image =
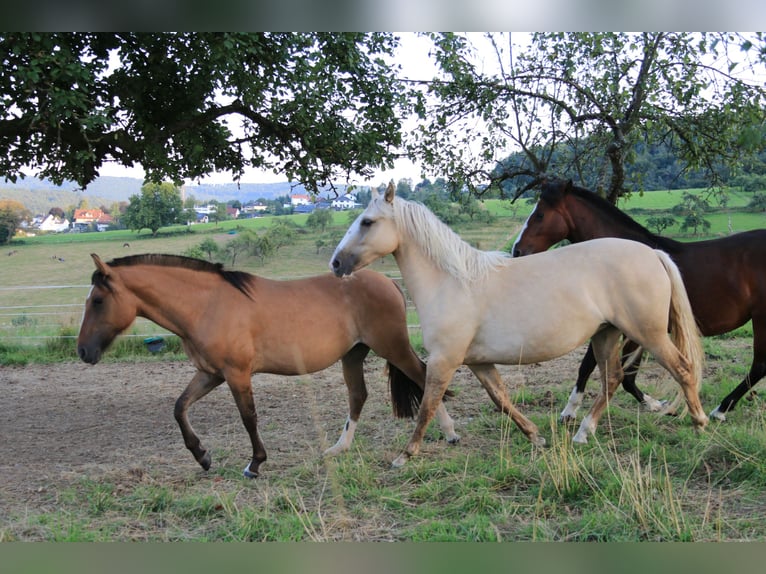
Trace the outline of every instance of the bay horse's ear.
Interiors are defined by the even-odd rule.
[[[573,183],[572,179],[568,179],[564,186],[564,193],[570,192],[571,191],[573,187]]]
[[[109,269],[108,265],[103,262],[97,254],[91,252],[91,256],[93,259],[95,264],[98,271],[102,273],[106,277],[110,276]]]
[[[389,183],[388,187],[386,189],[385,196],[385,200],[389,203],[393,203],[395,196],[395,189],[394,184],[392,179]]]

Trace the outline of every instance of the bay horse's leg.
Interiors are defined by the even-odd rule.
[[[754,316],[752,322],[754,335],[753,352],[753,360],[749,372],[743,381],[731,392],[723,399],[719,405],[710,413],[710,417],[721,421],[725,421],[726,417],[725,413],[733,409],[741,398],[757,383],[766,375],[766,317],[762,317]]]
[[[363,362],[369,352],[370,348],[362,344],[358,344],[342,357],[342,366],[344,378],[348,392],[349,412],[346,422],[339,438],[335,445],[325,450],[324,454],[331,456],[336,455],[348,449],[352,442],[361,412],[368,395],[364,378]]]
[[[518,427],[533,444],[537,446],[544,446],[546,443],[545,439],[539,435],[538,427],[518,410],[510,400],[508,396],[502,379],[494,364],[479,364],[475,365],[468,365],[471,370],[477,377],[488,394],[497,407],[504,413],[510,416],[513,421]]]
[[[436,357],[432,354],[427,365],[426,382],[417,420],[416,427],[404,452],[393,461],[392,467],[402,467],[409,458],[418,454],[423,439],[428,426],[434,417],[446,390],[453,376],[459,365]]]
[[[588,413],[583,419],[577,432],[573,438],[573,442],[586,445],[589,434],[594,434],[597,424],[615,391],[619,385],[624,375],[620,359],[619,346],[620,333],[616,328],[609,326],[593,335],[591,342],[599,369],[601,382],[601,391]]]
[[[247,478],[254,478],[258,476],[259,467],[267,458],[265,448],[260,438],[257,428],[257,416],[253,398],[251,381],[249,372],[226,373],[226,379],[239,411],[243,423],[249,435],[253,450],[253,457],[251,462],[243,471],[243,475]]]
[[[209,470],[211,463],[211,457],[208,451],[201,446],[200,440],[194,431],[188,419],[188,410],[191,405],[222,383],[224,378],[201,371],[197,371],[192,380],[176,401],[174,411],[174,415],[182,433],[185,445],[192,453],[196,461],[201,465],[204,470]]]
[[[589,344],[585,355],[582,360],[578,371],[578,375],[575,386],[570,395],[567,404],[560,415],[560,420],[575,420],[577,412],[581,404],[585,389],[589,378],[596,366],[596,360],[593,351],[592,344]]]

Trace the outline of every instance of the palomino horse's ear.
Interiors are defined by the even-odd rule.
[[[386,189],[385,196],[385,200],[389,203],[393,203],[395,196],[395,189],[394,184],[392,179]]]
[[[100,272],[105,276],[109,276],[109,268],[100,258],[97,254],[93,253],[90,255],[93,259],[97,269]]]

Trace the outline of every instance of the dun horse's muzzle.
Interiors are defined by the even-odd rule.
[[[91,364],[96,364],[100,360],[101,354],[101,350],[97,347],[89,349],[83,345],[78,345],[77,351],[80,359],[84,362]]]

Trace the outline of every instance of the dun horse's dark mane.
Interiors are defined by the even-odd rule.
[[[607,219],[615,220],[622,226],[643,238],[645,243],[655,248],[661,248],[666,249],[672,247],[675,242],[672,240],[653,233],[608,201],[597,194],[585,188],[571,185],[568,192],[587,203],[594,209],[604,214]],[[567,184],[562,182],[561,185],[564,186]]]
[[[246,295],[252,297],[250,289],[253,279],[253,275],[241,271],[225,270],[222,263],[213,263],[199,259],[177,255],[157,254],[141,254],[117,258],[109,261],[108,265],[113,267],[143,265],[151,265],[167,267],[178,267],[195,271],[214,273]],[[104,279],[97,270],[93,276],[93,283]]]

